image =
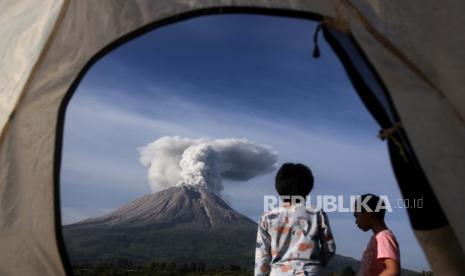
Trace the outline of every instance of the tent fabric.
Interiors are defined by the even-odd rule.
[[[379,82],[378,78],[370,67],[365,61],[365,57],[363,57],[359,50],[353,42],[353,38],[349,33],[326,29],[325,37],[333,47],[339,47],[341,52],[343,50],[346,57],[353,66],[353,71],[357,72],[366,87],[370,92],[372,98],[366,99],[365,104],[369,110],[372,106],[374,110],[370,110],[381,127],[386,128],[399,120],[398,116],[392,107],[390,100],[386,94],[383,84]],[[336,40],[339,45],[335,46],[330,40]],[[368,95],[359,95],[363,98],[364,96],[368,97]],[[381,115],[377,110],[384,112]]]
[[[442,258],[443,262],[431,262],[433,258],[454,244],[458,253],[465,248],[465,220],[465,171],[462,167],[465,163],[465,97],[461,92],[465,79],[463,75],[465,64],[463,48],[465,37],[450,33],[461,33],[465,20],[462,15],[465,4],[458,0],[439,2],[431,0],[414,1],[348,0],[215,0],[150,0],[116,1],[70,0],[58,1],[7,0],[0,4],[0,33],[7,38],[0,41],[1,76],[0,81],[0,127],[2,131],[0,144],[0,275],[65,275],[65,258],[60,250],[59,212],[57,208],[61,140],[64,108],[79,80],[97,56],[136,35],[162,24],[204,13],[218,13],[229,8],[241,11],[271,12],[277,9],[288,15],[308,13],[317,14],[347,24],[351,33],[386,85],[405,131],[436,196],[451,226],[425,232],[416,232],[435,272],[440,273],[445,266],[453,273],[464,269],[462,264]],[[442,243],[438,235],[448,232],[449,243]]]
[[[465,256],[460,246],[456,241],[456,236],[450,226],[444,226],[442,227],[428,231],[414,231],[415,234],[418,240],[422,245],[422,247],[427,255],[430,264],[434,271],[434,275],[465,275],[465,271],[463,263]],[[445,250],[439,250],[438,244],[442,246]]]
[[[400,189],[404,198],[411,201],[421,198],[425,204],[420,208],[408,208],[407,212],[414,232],[423,248],[436,274],[441,275],[465,275],[465,267],[463,263],[465,255],[457,240],[456,236],[448,224],[447,219],[421,167],[411,146],[410,142],[402,128],[394,128],[394,132],[388,135],[388,148],[393,169]],[[341,60],[358,94],[368,109],[383,129],[388,129],[393,126],[400,125],[397,112],[383,84],[357,46],[350,34],[345,31],[341,32],[325,28],[324,33],[327,40]],[[445,250],[437,250],[440,248],[448,248]]]
[[[8,92],[12,94],[21,95],[21,101],[17,104],[13,117],[8,111],[9,127],[5,130],[0,147],[0,194],[2,209],[0,216],[0,241],[2,245],[0,252],[0,275],[65,275],[65,268],[62,262],[65,257],[59,254],[59,247],[55,223],[59,223],[59,213],[54,204],[59,194],[54,183],[59,180],[58,173],[53,169],[59,170],[59,166],[55,167],[55,161],[59,156],[55,155],[56,143],[60,106],[71,86],[83,69],[93,57],[114,41],[149,24],[181,14],[201,9],[234,6],[265,8],[271,7],[269,1],[235,1],[234,5],[229,1],[155,1],[151,0],[141,1],[80,0],[64,2],[65,11],[53,33],[53,37],[46,48],[38,44],[34,49],[42,58],[28,77],[30,79],[27,89]],[[322,0],[302,5],[302,11],[325,12],[331,9]],[[27,72],[15,72],[16,68],[3,67],[2,59],[2,70],[11,69],[13,73],[30,74]],[[284,8],[290,6],[289,2],[281,4],[277,2],[273,5]],[[14,35],[20,37],[23,33],[20,28]],[[28,42],[24,41],[21,47],[27,47]],[[26,12],[23,17],[30,16]]]
[[[371,67],[369,63],[358,48],[352,37],[349,33],[335,31],[325,28],[325,37],[343,63],[351,81],[363,102],[384,132],[389,130],[389,134],[381,136],[381,131],[378,137],[388,140],[388,150],[397,182],[402,193],[403,198],[412,202],[421,198],[425,204],[420,208],[408,208],[407,211],[413,229],[418,230],[427,230],[439,228],[448,224],[448,222],[438,201],[434,194],[428,181],[418,161],[409,141],[401,127],[400,120],[396,110],[388,94],[375,71]]]
[[[24,88],[34,66],[39,58],[41,52],[49,38],[62,6],[62,1],[28,1],[4,1],[0,2],[0,26],[6,26],[0,29],[0,35],[2,38],[0,41],[1,72],[0,77],[0,130],[3,130]]]
[[[465,125],[462,119],[464,115],[465,97],[457,97],[465,78],[459,76],[463,70],[458,69],[458,59],[464,55],[460,49],[465,44],[465,38],[455,36],[445,35],[449,26],[464,26],[465,20],[458,15],[458,10],[464,11],[465,3],[458,1],[443,2],[441,10],[455,10],[448,12],[438,12],[437,3],[433,1],[423,1],[419,4],[390,1],[372,7],[372,11],[364,13],[377,15],[372,20],[374,25],[383,31],[384,38],[393,47],[404,54],[400,57],[395,51],[389,49],[371,34],[360,20],[353,19],[351,26],[352,33],[382,77],[390,93],[401,119],[402,124],[410,140],[421,165],[454,231],[459,239],[460,246],[465,249],[465,237],[459,233],[465,233],[465,209],[463,205],[465,197],[465,173],[463,169],[465,162]],[[413,63],[417,69],[421,70],[421,76],[408,64]],[[465,59],[460,59],[464,67]],[[426,38],[434,41],[427,43]],[[444,92],[446,87],[449,92]]]

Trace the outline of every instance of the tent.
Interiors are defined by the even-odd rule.
[[[325,37],[341,60],[357,92],[382,129],[380,137],[387,140],[394,170],[404,198],[424,197],[424,208],[409,209],[410,222],[435,274],[440,275],[465,275],[465,144],[465,95],[461,92],[465,84],[465,37],[461,34],[465,25],[465,2],[458,0],[437,1],[431,0],[402,1],[360,0],[138,0],[127,1],[107,0],[6,0],[0,2],[0,71],[0,275],[62,275],[71,273],[61,234],[59,191],[59,177],[63,126],[66,107],[76,86],[89,67],[108,51],[141,34],[172,22],[206,14],[231,13],[254,13],[296,17],[319,21]]]

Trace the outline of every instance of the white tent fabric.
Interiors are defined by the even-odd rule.
[[[380,17],[372,19],[379,25],[383,21],[383,35],[389,44],[389,48],[373,46],[384,42],[365,30],[359,19],[352,22],[352,32],[382,77],[389,91],[415,151],[437,197],[445,210],[446,215],[457,234],[465,233],[465,225],[463,221],[465,210],[463,204],[465,197],[465,95],[460,96],[465,80],[463,72],[459,65],[465,58],[462,48],[465,44],[465,38],[449,33],[465,25],[465,20],[458,13],[465,10],[465,2],[453,7],[453,11],[439,13],[432,2],[429,6],[427,1],[421,1],[422,6],[404,3],[395,5],[395,1],[383,2]],[[465,238],[460,237],[461,246],[465,249]],[[430,10],[424,11],[425,4]]]
[[[404,1],[358,0],[216,0],[140,0],[128,1],[106,0],[67,0],[59,1],[8,0],[0,2],[0,61],[0,195],[0,275],[64,275],[65,271],[56,240],[55,217],[55,168],[55,163],[60,153],[55,155],[57,132],[62,130],[58,120],[61,102],[80,73],[94,56],[115,41],[143,27],[167,18],[184,18],[186,13],[208,8],[224,8],[228,7],[274,9],[321,14],[339,23],[336,27],[348,27],[387,86],[417,156],[450,222],[450,226],[432,231],[417,231],[417,235],[436,274],[460,275],[464,271],[465,223],[465,97],[461,91],[464,86],[465,56],[465,37],[461,36],[465,20],[462,14],[465,9],[465,2],[454,0],[439,2],[431,0]]]
[[[2,1],[0,4],[0,25],[5,27],[0,28],[0,35],[2,39],[0,42],[0,55],[2,61],[0,79],[0,129],[3,129],[18,100],[37,61],[52,31],[53,26],[57,19],[59,11],[62,6],[62,1],[42,1],[38,4],[37,1]]]

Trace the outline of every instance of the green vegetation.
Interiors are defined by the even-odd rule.
[[[227,230],[217,227],[216,229],[202,230],[177,228],[166,230],[138,229],[64,229],[67,250],[72,264],[93,263],[112,263],[119,259],[126,259],[134,263],[145,263],[155,260],[159,262],[174,262],[178,264],[195,262],[200,263],[206,263],[216,266],[235,264],[244,267],[253,267],[255,245],[256,229],[236,227],[231,227]]]
[[[167,263],[163,262],[152,262],[136,265],[125,259],[119,259],[116,263],[110,264],[106,263],[98,264],[84,264],[73,266],[73,272],[75,276],[156,276],[174,276],[183,275],[187,276],[202,275],[209,275],[214,276],[218,275],[243,276],[248,276],[253,274],[252,271],[240,266],[235,265],[223,266],[208,266],[204,263],[189,263],[179,264],[172,262]]]
[[[72,266],[74,276],[182,276],[198,276],[202,275],[209,276],[245,276],[254,275],[250,267],[244,267],[237,265],[222,265],[220,266],[208,264],[201,262],[180,263],[172,262],[151,262],[134,264],[128,259],[121,258],[116,261],[111,263],[86,263]],[[339,272],[326,272],[325,275],[336,276],[354,276],[355,272],[349,265]],[[420,273],[405,271],[401,274],[406,276],[415,275],[433,276],[432,271],[424,271]]]

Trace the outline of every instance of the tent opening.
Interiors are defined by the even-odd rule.
[[[364,107],[363,102],[372,101],[366,94],[360,98],[352,85],[355,77],[348,78],[344,66],[332,49],[340,44],[351,50],[348,39],[326,32],[326,38],[337,40],[330,46],[318,31],[318,22],[294,18],[259,15],[231,14],[198,17],[168,25],[123,44],[93,65],[80,82],[67,108],[64,129],[60,179],[62,232],[68,257],[75,276],[98,271],[107,273],[137,271],[144,273],[172,272],[202,275],[209,271],[233,271],[239,275],[249,275],[254,266],[256,223],[264,210],[264,195],[276,195],[274,180],[277,168],[285,162],[297,162],[309,165],[315,177],[315,186],[310,195],[335,196],[344,207],[348,207],[350,196],[367,193],[386,195],[391,201],[393,209],[385,218],[400,242],[403,268],[418,272],[430,269],[411,229],[406,211],[422,203],[404,200],[398,187],[385,142],[376,137],[380,127],[370,113],[383,117],[373,106]],[[369,236],[356,228],[351,213],[335,211],[328,214],[337,246],[337,262],[327,268],[329,273],[358,268],[358,262]],[[371,90],[379,89],[375,76],[366,82]],[[391,143],[391,153],[400,149]],[[312,58],[316,47],[320,58]],[[352,60],[353,67],[364,66]],[[382,106],[391,103],[379,101]]]

